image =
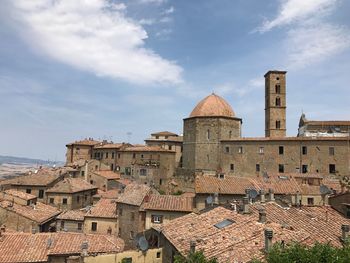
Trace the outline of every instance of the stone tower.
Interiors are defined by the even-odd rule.
[[[189,117],[184,119],[183,157],[183,163],[182,167],[187,170],[196,171],[220,171],[220,154],[222,151],[220,141],[237,138],[241,136],[241,126],[242,120],[236,117],[230,105],[222,98],[215,94],[211,94],[198,103],[191,113]]]
[[[275,71],[269,71],[264,75],[265,79],[265,137],[286,137],[286,71]]]

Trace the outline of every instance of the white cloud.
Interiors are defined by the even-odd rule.
[[[216,86],[214,90],[214,92],[219,94],[220,95],[225,95],[233,93],[237,95],[239,97],[243,97],[249,94],[250,93],[260,89],[263,89],[265,84],[264,82],[264,78],[262,77],[255,77],[257,78],[250,79],[246,84],[242,85],[239,86],[233,83],[225,83],[221,85]]]
[[[263,24],[259,29],[260,32],[265,32],[277,27],[283,26],[297,21],[304,20],[314,19],[315,17],[319,17],[326,13],[335,6],[337,0],[288,0],[281,3],[280,9],[276,18],[272,20],[266,20]]]
[[[163,14],[167,15],[173,13],[175,10],[176,9],[172,6],[170,7],[163,12]]]
[[[141,2],[139,3],[150,4],[158,4],[158,5],[166,2],[168,0],[138,0]]]
[[[25,39],[39,52],[44,53],[57,60],[83,70],[92,72],[99,76],[106,76],[121,79],[135,83],[147,84],[158,83],[178,83],[182,81],[181,76],[182,69],[174,62],[164,59],[153,51],[144,47],[144,43],[148,36],[146,32],[139,23],[128,18],[124,13],[125,5],[116,3],[111,6],[107,0],[62,0],[58,1],[44,0],[17,0],[13,2],[14,16],[20,23],[18,27]]]
[[[142,25],[153,25],[156,21],[153,19],[142,19],[138,22]]]
[[[286,41],[288,56],[288,63],[289,67],[298,68],[302,68],[312,63],[319,62],[340,52],[350,47],[350,32],[344,27],[325,24],[317,24],[317,25],[305,27],[300,27],[290,30],[287,35],[287,41]]]

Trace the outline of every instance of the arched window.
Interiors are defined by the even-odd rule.
[[[276,84],[275,87],[275,92],[276,94],[280,94],[281,92],[280,84]]]
[[[276,106],[281,106],[281,100],[278,96],[276,99]]]

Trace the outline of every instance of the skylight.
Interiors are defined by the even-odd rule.
[[[214,225],[216,228],[221,229],[230,225],[234,223],[234,221],[229,219],[226,219]]]

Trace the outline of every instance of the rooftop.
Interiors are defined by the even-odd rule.
[[[85,220],[84,219],[84,215],[86,214],[86,210],[84,209],[81,209],[77,210],[69,210],[62,212],[59,216],[58,214],[57,219],[64,220],[81,221]]]
[[[97,149],[119,149],[123,147],[130,146],[131,146],[131,144],[119,143],[101,143],[103,142],[100,143],[96,145],[94,145],[94,148]]]
[[[126,186],[123,193],[118,197],[117,202],[120,203],[128,204],[136,206],[140,206],[142,203],[146,195],[150,194],[152,191],[150,187],[146,185],[142,184],[132,183]]]
[[[120,173],[115,172],[110,170],[102,170],[98,171],[96,171],[92,172],[100,176],[110,180],[114,179],[115,180],[120,179]]]
[[[186,255],[189,251],[191,239],[196,241],[196,250],[203,250],[205,256],[211,258],[216,257],[219,262],[246,262],[254,258],[261,259],[264,255],[264,229],[268,228],[272,229],[274,233],[273,242],[282,241],[289,243],[293,241],[297,241],[307,244],[311,244],[315,242],[329,242],[333,245],[337,246],[341,246],[341,224],[350,224],[350,219],[346,219],[330,207],[312,207],[292,208],[285,209],[273,202],[261,204],[257,203],[251,206],[251,213],[246,215],[240,214],[234,211],[222,207],[218,207],[201,214],[192,213],[173,220],[153,229],[161,230],[163,234],[180,253]],[[267,217],[266,223],[258,223],[258,217],[259,209],[265,208]],[[222,227],[217,226],[227,220],[233,222]]]
[[[57,208],[38,202],[34,205],[26,206],[28,205],[22,205],[5,200],[0,200],[0,207],[3,207],[2,208],[20,215],[31,220],[40,224],[44,223],[51,219],[59,214],[60,214],[60,212]]]
[[[144,145],[140,146],[134,146],[128,147],[122,150],[122,151],[131,152],[165,152],[174,153],[174,151],[165,149],[159,146],[149,146]]]
[[[112,189],[107,191],[103,191],[99,189],[98,190],[97,195],[96,193],[93,197],[99,198],[112,199],[117,199],[117,198],[120,194],[120,190],[118,189]]]
[[[162,131],[160,132],[152,133],[151,136],[178,136],[178,134],[167,131]]]
[[[92,185],[84,180],[83,179],[75,178],[65,178],[65,179],[59,182],[45,192],[50,193],[73,193],[90,190],[97,189],[97,187]]]
[[[193,210],[193,198],[189,197],[176,196],[172,195],[150,195],[148,201],[146,197],[145,200],[143,204],[143,208],[146,210],[171,211],[188,212],[192,212]]]
[[[24,192],[11,189],[7,190],[5,190],[4,193],[24,200],[30,200],[38,198],[34,195],[30,194]]]
[[[123,240],[112,235],[106,235],[57,232],[59,233],[38,233],[34,234],[24,233],[4,233],[1,241],[0,252],[0,262],[48,262],[49,256],[62,255],[66,256],[73,255],[80,255],[82,252],[82,247],[83,243],[87,243],[87,254],[106,253],[115,253],[123,251],[124,247],[124,242]]]
[[[235,117],[235,114],[231,106],[221,97],[213,93],[205,98],[199,102],[195,108],[194,108],[189,117],[191,118],[194,117],[209,117],[213,116],[218,117],[222,116],[223,117]]]
[[[91,209],[87,212],[85,216],[88,217],[110,218],[117,218],[117,205],[116,200],[110,199],[106,199],[102,198],[104,199],[99,200],[96,204],[91,207]]]

